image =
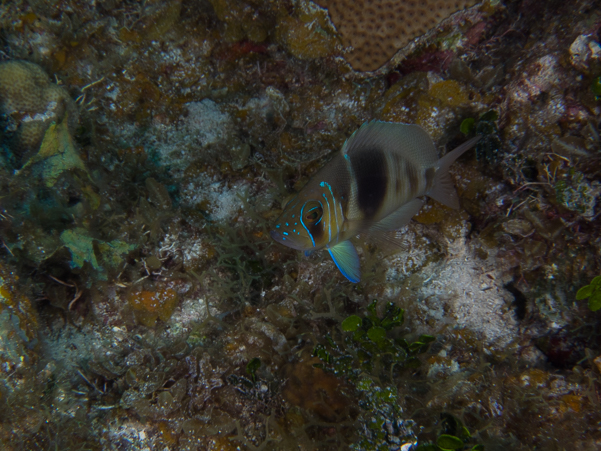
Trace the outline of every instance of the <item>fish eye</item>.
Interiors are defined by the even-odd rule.
[[[318,202],[308,202],[305,208],[306,208],[306,212],[304,215],[304,219],[306,223],[310,224],[314,224],[318,223],[321,218],[323,214],[323,210],[321,206]]]

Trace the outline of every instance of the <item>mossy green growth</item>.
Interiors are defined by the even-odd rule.
[[[435,338],[428,335],[421,335],[418,340],[410,342],[398,335],[398,328],[404,323],[404,310],[390,302],[384,305],[383,314],[378,315],[378,304],[376,299],[368,306],[364,316],[352,315],[347,318],[325,338],[325,343],[314,347],[314,355],[322,361],[314,365],[344,378],[356,388],[359,406],[362,410],[363,433],[360,441],[355,444],[355,449],[368,450],[379,450],[398,449],[398,442],[411,446],[418,441],[413,431],[414,423],[410,420],[401,419],[401,411],[397,401],[398,391],[395,383],[404,369],[417,367],[421,364],[417,356],[427,350],[429,345]]]
[[[404,318],[404,310],[397,307],[392,303],[387,304],[384,314],[381,318],[376,314],[377,302],[375,299],[368,307],[366,314],[363,318],[353,315],[345,319],[340,326],[345,335],[343,338],[345,347],[338,343],[330,336],[326,337],[328,345],[317,345],[314,350],[314,354],[327,364],[319,366],[334,373],[338,376],[344,376],[352,380],[356,380],[360,374],[378,372],[387,373],[396,369],[405,368],[414,368],[420,364],[416,356],[426,351],[429,344],[436,339],[428,335],[421,335],[418,340],[410,343],[405,338],[392,338],[390,332],[403,324]],[[355,358],[348,352],[348,348],[352,349]]]
[[[116,268],[123,260],[124,256],[135,248],[135,246],[118,240],[114,240],[109,242],[97,240],[88,235],[88,231],[83,228],[67,229],[60,235],[60,239],[66,248],[68,248],[72,256],[71,266],[75,268],[81,268],[87,260],[93,268],[98,271],[98,277],[102,280],[106,280],[106,268]],[[100,257],[101,262],[97,261]]]
[[[588,306],[591,311],[598,311],[601,307],[601,276],[597,276],[592,280],[590,284],[583,287],[579,289],[576,295],[576,300],[582,300],[588,298]]]
[[[435,443],[425,443],[418,446],[415,451],[448,451],[459,450],[484,451],[484,446],[480,444],[473,444],[473,440],[472,435],[459,419],[447,413],[442,413],[441,420],[442,431],[438,436]]]
[[[591,89],[594,95],[600,98],[601,94],[601,76],[595,78],[594,79],[591,85]]]
[[[258,228],[251,231],[239,227],[211,226],[210,230],[214,239],[213,243],[217,252],[217,261],[209,267],[205,273],[209,275],[218,294],[219,299],[233,301],[239,305],[249,304],[256,305],[262,301],[261,293],[271,286],[276,275],[283,273],[286,262],[276,265],[267,257],[268,250],[276,244],[269,238],[266,220],[259,218],[260,224]],[[228,274],[224,278],[224,271]],[[251,207],[244,208],[249,211]]]
[[[457,437],[447,434],[443,434],[438,437],[437,442],[438,447],[444,450],[457,450],[462,449],[464,444],[462,440]]]
[[[570,168],[564,179],[558,180],[554,185],[555,194],[557,202],[566,208],[573,211],[590,220],[595,216],[595,209],[598,197],[601,191],[601,185],[596,181],[589,181],[583,173]]]
[[[494,110],[489,110],[481,115],[477,120],[473,117],[469,117],[463,120],[460,126],[460,132],[467,136],[481,135],[481,139],[477,144],[475,148],[476,154],[478,160],[489,164],[496,164],[500,162],[503,156],[501,145],[501,140],[499,136],[499,131],[496,122],[499,117],[498,113]]]
[[[254,383],[255,381],[256,383],[256,372],[259,368],[261,365],[261,360],[258,358],[254,358],[249,361],[249,362],[246,367],[246,371],[249,375]]]
[[[314,353],[322,362],[314,365],[345,379],[355,390],[361,413],[359,417],[361,437],[351,448],[357,450],[373,450],[414,449],[422,451],[472,450],[483,451],[483,447],[477,444],[461,421],[446,412],[441,415],[441,429],[435,443],[429,442],[417,446],[419,428],[412,420],[404,418],[398,399],[398,382],[408,374],[405,370],[420,367],[419,354],[426,352],[436,337],[422,334],[417,340],[409,341],[401,336],[399,329],[404,323],[404,311],[391,302],[379,307],[375,299],[362,316],[352,315],[347,318],[325,338],[325,342],[314,348]]]
[[[475,119],[471,117],[470,117],[463,120],[460,126],[460,132],[467,136],[468,135],[473,131],[475,124]]]
[[[343,331],[348,332],[355,332],[361,326],[362,322],[361,318],[359,316],[355,315],[351,315],[351,316],[347,318],[342,322],[341,327]]]

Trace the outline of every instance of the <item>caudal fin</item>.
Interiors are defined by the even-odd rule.
[[[464,153],[471,148],[481,139],[480,134],[459,146],[441,158],[436,165],[436,173],[433,182],[432,188],[426,194],[437,201],[451,208],[459,209],[459,199],[453,183],[448,172],[450,165]]]

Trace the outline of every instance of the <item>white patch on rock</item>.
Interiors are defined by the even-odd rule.
[[[214,182],[206,176],[201,176],[196,178],[185,186],[182,186],[181,195],[182,205],[193,207],[197,207],[201,202],[205,201],[209,202],[210,206],[209,214],[212,221],[222,222],[227,221],[232,221],[237,214],[239,209],[243,207],[243,203],[240,197],[248,191],[249,184],[245,183],[240,183],[230,187],[224,182]]]
[[[410,275],[423,266],[429,254],[422,248],[429,243],[426,237],[418,236],[413,227],[404,227],[397,232],[397,236],[401,236],[402,250],[393,257],[388,263],[388,268],[386,278],[389,281],[405,277]]]
[[[500,348],[506,346],[517,336],[518,326],[513,314],[509,307],[512,301],[512,295],[503,288],[501,263],[494,257],[489,257],[485,262],[476,256],[473,246],[462,237],[449,243],[448,250],[449,254],[443,263],[436,263],[427,266],[424,271],[431,272],[429,279],[418,291],[420,298],[429,300],[429,304],[445,303],[456,327],[470,329],[483,337],[487,345]]]
[[[580,71],[587,71],[592,60],[597,59],[601,57],[601,46],[593,39],[591,35],[585,34],[577,37],[571,45],[569,49],[570,57],[570,61],[573,66]]]
[[[233,125],[230,117],[221,111],[216,103],[209,99],[205,99],[200,102],[191,102],[186,105],[188,112],[188,116],[183,120],[182,127],[183,131],[188,133],[191,138],[196,138],[203,147],[224,140],[231,129]]]
[[[459,372],[460,370],[459,364],[454,360],[451,360],[447,363],[435,363],[431,364],[427,374],[428,379],[440,378],[442,375],[447,376]]]

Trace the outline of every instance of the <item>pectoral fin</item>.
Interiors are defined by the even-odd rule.
[[[407,244],[402,235],[396,231],[405,226],[410,222],[411,218],[417,214],[424,204],[423,200],[416,198],[403,206],[369,228],[368,233],[369,239],[381,248],[381,250],[389,253],[393,253],[407,249]]]
[[[423,200],[416,198],[400,207],[400,208],[390,214],[369,228],[370,236],[378,232],[386,232],[396,230],[401,228],[408,224],[413,216],[417,214],[424,204]]]
[[[347,240],[332,247],[328,247],[327,249],[336,265],[342,274],[352,283],[358,283],[360,280],[360,261],[356,250],[353,244]]]

